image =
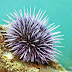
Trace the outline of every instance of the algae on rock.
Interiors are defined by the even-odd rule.
[[[5,44],[4,41],[4,39],[5,41],[4,36],[1,35],[1,31],[0,34],[0,72],[69,72],[65,70],[62,66],[57,63],[52,63],[48,66],[49,65],[40,65],[42,64],[38,65],[34,63],[26,62],[22,62],[24,61],[20,60],[18,56],[15,56],[11,57],[11,58],[9,57],[13,55],[12,54],[11,51],[10,53],[7,47],[5,47],[6,42]],[[0,26],[0,30],[5,30],[6,29],[5,26]]]

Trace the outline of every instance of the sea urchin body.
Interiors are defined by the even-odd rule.
[[[11,16],[15,17],[14,18],[13,20],[10,16],[7,15],[11,21],[3,20],[6,22],[10,24],[11,24],[6,31],[6,34],[2,34],[8,39],[4,41],[9,43],[5,46],[8,46],[10,49],[10,51],[14,51],[13,54],[16,54],[20,56],[20,59],[23,59],[23,61],[27,61],[28,63],[28,61],[38,63],[43,63],[41,64],[47,63],[47,65],[49,60],[51,61],[55,61],[55,57],[59,57],[55,54],[60,54],[60,51],[55,48],[56,47],[62,47],[60,46],[55,45],[56,43],[60,43],[60,41],[58,41],[63,39],[58,38],[64,35],[58,35],[56,34],[59,34],[60,32],[60,31],[53,33],[51,32],[58,27],[60,26],[58,25],[59,26],[54,25],[54,23],[51,24],[46,27],[45,25],[48,23],[49,19],[50,18],[46,18],[49,16],[46,16],[43,20],[42,18],[45,13],[45,11],[42,15],[43,10],[42,12],[41,9],[39,11],[37,15],[35,17],[35,7],[34,10],[33,15],[31,15],[31,6],[30,9],[30,13],[28,13],[28,8],[27,11],[27,15],[25,12],[25,8],[24,11],[24,17],[21,10],[19,11],[20,15],[16,12],[16,9],[13,16],[12,12],[11,14],[10,12]],[[56,35],[57,35],[56,37],[55,35]]]

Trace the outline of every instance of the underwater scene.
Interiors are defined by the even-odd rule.
[[[72,72],[72,37],[71,39],[72,35],[72,0],[36,0],[0,0],[0,72]]]

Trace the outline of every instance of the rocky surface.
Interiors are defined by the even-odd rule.
[[[0,72],[68,72],[70,71],[66,71],[60,64],[57,63],[59,62],[49,62],[49,64],[48,65],[44,65],[40,64],[39,65],[34,63],[28,62],[23,62],[23,61],[19,59],[19,57],[15,55],[13,56],[11,52],[9,52],[9,48],[5,47],[6,43],[4,41],[5,39],[1,32],[0,33]],[[0,26],[0,30],[2,30],[6,29],[5,26]]]

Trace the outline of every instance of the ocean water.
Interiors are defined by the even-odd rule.
[[[60,57],[58,60],[61,65],[62,63],[62,66],[66,68],[68,71],[69,69],[69,67],[72,66],[72,37],[71,39],[72,35],[72,0],[0,0],[0,25],[8,24],[6,23],[1,19],[4,19],[9,20],[7,16],[4,14],[8,14],[8,16],[10,11],[12,14],[15,8],[18,12],[20,8],[21,10],[22,8],[22,12],[24,8],[25,5],[26,10],[28,7],[28,10],[31,5],[32,9],[33,12],[33,8],[36,7],[36,14],[40,8],[44,11],[46,10],[45,16],[48,15],[50,19],[49,23],[52,24],[50,23],[55,23],[56,25],[60,25],[60,27],[53,31],[59,31],[59,29],[62,33],[60,34],[64,34],[64,41],[60,41],[62,42],[61,46],[62,45],[65,47],[63,48],[59,48],[57,49],[61,50],[63,55],[61,56]]]

